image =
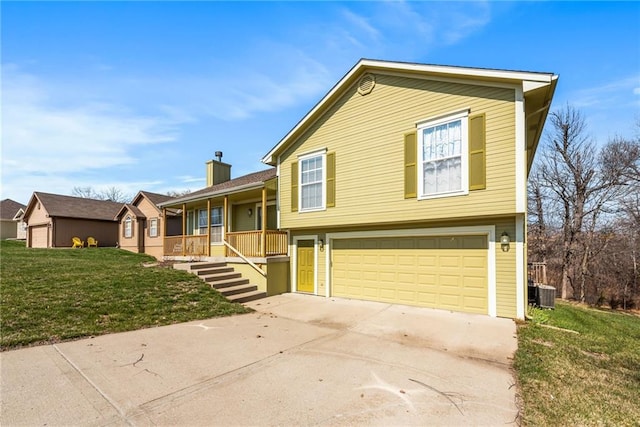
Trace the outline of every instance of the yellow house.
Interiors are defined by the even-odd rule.
[[[362,59],[281,139],[261,160],[277,169],[277,229],[289,232],[291,291],[421,306],[512,318],[524,318],[526,305],[526,181],[559,76],[547,73],[427,65]]]

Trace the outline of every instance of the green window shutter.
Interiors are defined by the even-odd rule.
[[[294,161],[291,165],[291,212],[298,212],[298,161]]]
[[[485,147],[486,143],[485,114],[480,114],[469,117],[469,190],[480,190],[486,188],[486,151]]]
[[[326,158],[327,165],[326,178],[326,207],[335,207],[335,152],[331,153],[327,153]]]
[[[417,136],[415,130],[414,132],[408,133],[404,135],[404,198],[417,198]]]

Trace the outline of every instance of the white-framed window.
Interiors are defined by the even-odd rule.
[[[222,207],[211,207],[211,226],[210,243],[221,243],[223,238],[223,216]],[[205,235],[207,232],[208,221],[207,220],[207,209],[200,209],[198,212],[198,223],[199,235]]]
[[[151,218],[149,224],[149,236],[152,237],[157,237],[158,235],[158,219],[156,218]]]
[[[418,176],[419,198],[427,198],[464,194],[468,194],[468,112],[466,111],[437,119],[423,122],[418,124]]]
[[[208,227],[207,210],[205,209],[201,209],[199,210],[198,211],[198,228],[200,229],[200,233],[198,234],[206,234],[207,228]]]
[[[300,211],[304,211],[325,210],[325,194],[326,170],[325,165],[326,153],[315,153],[299,157],[299,201]]]
[[[211,210],[211,226],[210,243],[221,243],[223,240],[223,207],[213,207]]]
[[[124,237],[127,238],[131,238],[133,229],[132,228],[132,219],[129,215],[125,218],[124,225]]]

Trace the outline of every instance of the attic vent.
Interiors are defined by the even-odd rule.
[[[358,84],[358,93],[363,96],[369,94],[373,89],[375,85],[375,78],[373,75],[369,74],[365,74],[360,80]]]

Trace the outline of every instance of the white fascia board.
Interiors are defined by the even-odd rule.
[[[462,77],[478,77],[509,80],[517,80],[550,83],[556,75],[549,73],[503,70],[479,68],[462,67],[435,65],[406,63],[371,60],[361,60],[358,68],[364,66],[376,68],[384,68],[394,70],[441,74],[458,75]]]

